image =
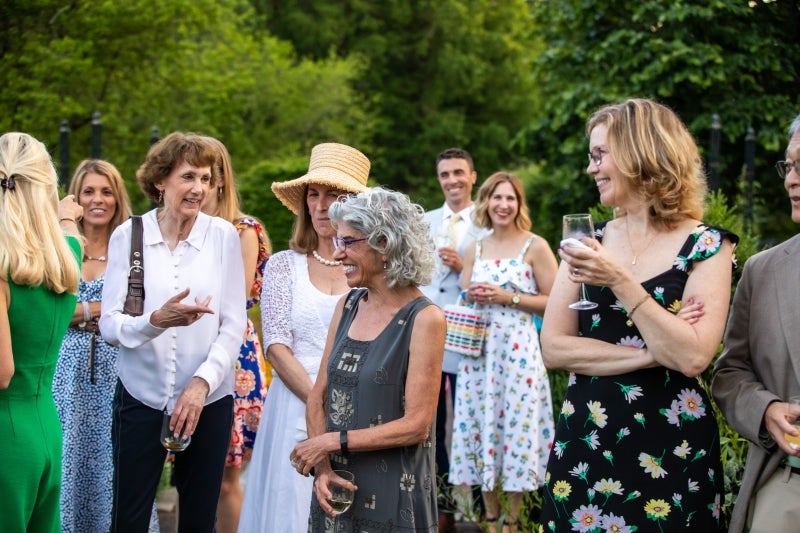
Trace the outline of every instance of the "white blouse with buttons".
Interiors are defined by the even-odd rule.
[[[239,237],[233,225],[219,218],[199,214],[187,239],[179,242],[172,252],[159,231],[155,209],[143,215],[143,249],[145,276],[144,314],[136,318],[122,313],[127,291],[127,277],[131,237],[131,224],[128,220],[115,230],[109,242],[108,263],[102,299],[102,313],[99,325],[103,339],[120,348],[118,359],[118,374],[127,391],[137,399],[152,408],[172,411],[179,396],[193,376],[202,377],[210,386],[207,405],[233,392],[233,369],[246,327],[244,272]],[[183,301],[190,304],[211,295],[209,306],[215,314],[206,314],[192,325],[162,329],[150,324],[150,315],[170,298],[187,288],[191,291]]]

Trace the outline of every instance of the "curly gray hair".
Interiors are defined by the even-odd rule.
[[[396,286],[423,285],[430,283],[435,266],[433,241],[429,234],[429,224],[423,220],[424,210],[420,205],[413,203],[407,195],[380,187],[375,187],[354,196],[347,196],[330,206],[328,213],[330,219],[335,228],[341,221],[349,224],[353,229],[363,234],[372,248],[387,257],[385,274],[388,287]]]

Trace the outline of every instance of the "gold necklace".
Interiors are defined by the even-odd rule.
[[[643,248],[640,252],[636,252],[633,247],[631,242],[628,222],[626,220],[626,234],[630,250],[633,254],[633,258],[630,265],[637,265],[639,256],[645,252],[646,252],[654,240],[655,236],[651,237],[644,249]],[[646,237],[646,231],[645,234]]]

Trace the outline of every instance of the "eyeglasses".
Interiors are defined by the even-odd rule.
[[[367,240],[369,238],[347,239],[337,237],[333,237],[333,243],[336,249],[346,250],[349,245],[359,242]]]
[[[594,163],[597,167],[602,163],[602,159],[604,155],[609,153],[608,151],[599,148],[594,151],[588,153],[589,164]]]
[[[800,159],[793,161],[778,161],[775,166],[778,174],[781,179],[785,179],[786,175],[790,173],[793,168],[796,174],[800,174]]]

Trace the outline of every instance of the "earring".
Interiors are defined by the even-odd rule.
[[[387,270],[388,266],[388,264],[389,263],[385,262],[383,264],[383,269],[386,270]]]
[[[221,187],[219,188],[218,189],[218,199],[221,199],[223,194],[223,188]]]
[[[159,190],[158,204],[161,204],[163,200],[163,190]]]

